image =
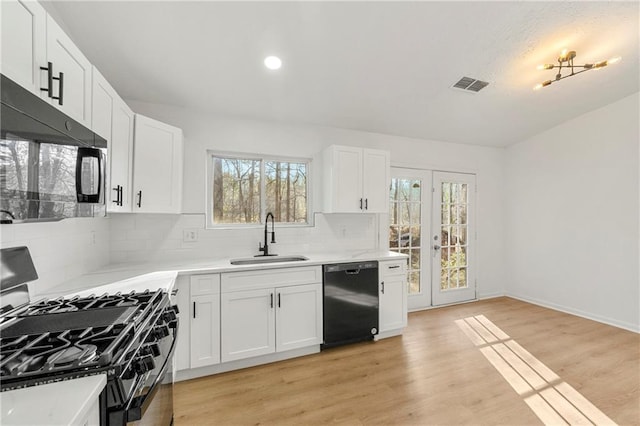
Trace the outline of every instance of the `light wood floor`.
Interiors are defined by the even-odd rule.
[[[210,424],[223,425],[291,424],[302,425],[325,424],[365,425],[372,424],[447,424],[516,425],[541,424],[540,420],[455,323],[456,319],[483,314],[619,425],[640,425],[640,335],[613,327],[507,298],[488,300],[409,314],[409,327],[403,336],[331,349],[315,355],[178,383],[175,387],[175,424],[180,425]]]

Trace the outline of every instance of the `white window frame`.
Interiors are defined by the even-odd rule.
[[[207,150],[206,178],[205,187],[206,194],[205,198],[206,202],[205,210],[206,228],[211,229],[263,228],[266,214],[266,179],[264,179],[264,163],[270,161],[301,163],[307,164],[306,191],[307,202],[306,221],[303,223],[285,222],[277,222],[278,227],[305,227],[312,226],[312,197],[311,190],[312,186],[311,182],[312,174],[312,158],[307,158],[265,155],[252,153],[224,152],[226,151]],[[261,174],[260,185],[260,223],[231,223],[217,224],[213,222],[213,157],[229,158],[261,161],[260,170]]]

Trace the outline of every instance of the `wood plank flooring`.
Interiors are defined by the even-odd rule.
[[[337,424],[352,425],[386,424],[445,425],[475,424],[488,425],[535,425],[543,423],[454,321],[459,319],[483,315],[619,425],[640,425],[640,335],[592,321],[504,297],[409,314],[409,327],[403,336],[331,349],[314,355],[178,383],[175,387],[175,425],[295,425]]]

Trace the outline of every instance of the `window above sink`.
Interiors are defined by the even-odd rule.
[[[207,199],[206,220],[207,228],[232,228],[258,226],[264,223],[266,212],[273,212],[276,224],[292,226],[305,226],[310,224],[309,187],[310,159],[299,159],[259,155],[219,153],[207,151]]]

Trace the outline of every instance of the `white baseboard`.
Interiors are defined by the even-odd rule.
[[[507,292],[506,296],[515,299],[547,308],[570,314],[609,325],[637,333],[640,333],[640,324],[629,323],[606,317],[597,315],[561,305],[538,299],[527,297],[518,296]]]
[[[177,371],[174,377],[175,382],[197,378],[234,370],[251,367],[263,364],[275,362],[302,356],[318,353],[320,352],[320,345],[316,345],[308,347],[297,349],[234,361],[227,362],[210,366],[196,368]]]
[[[506,296],[506,294],[502,292],[503,293],[494,293],[482,294],[478,296],[478,300],[485,300],[495,298],[502,297]]]

